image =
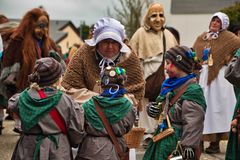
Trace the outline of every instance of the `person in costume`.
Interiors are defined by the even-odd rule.
[[[229,128],[234,109],[234,105],[236,104],[236,100],[233,87],[224,77],[224,72],[227,66],[226,66],[233,57],[238,48],[240,48],[240,38],[235,35],[227,30],[229,23],[229,19],[226,14],[221,12],[216,12],[211,18],[209,26],[209,31],[205,32],[198,36],[193,46],[194,49],[196,50],[197,56],[201,61],[203,67],[200,73],[199,82],[203,89],[207,104],[207,107],[204,124],[203,141],[209,141],[210,143],[209,147],[205,149],[205,152],[211,154],[220,152],[220,148],[219,144],[220,140],[227,140],[228,138]]]
[[[32,71],[36,60],[42,57],[48,57],[51,50],[57,51],[57,47],[53,41],[49,36],[49,16],[47,12],[42,9],[38,8],[34,8],[27,12],[22,19],[20,23],[16,29],[11,35],[11,39],[7,47],[4,51],[3,56],[2,69],[0,77],[1,84],[2,84],[0,88],[4,90],[4,95],[8,100],[13,94],[18,93],[22,91],[29,86],[28,76]],[[20,132],[20,121],[16,120],[16,125],[13,131]]]
[[[10,36],[14,31],[18,24],[18,23],[13,22],[9,22],[9,19],[4,15],[0,14],[0,73],[1,75],[2,66],[2,62],[3,52],[7,47],[9,43],[10,39]],[[7,100],[8,100],[6,96],[5,95],[5,89],[2,87],[1,86],[3,86],[2,82],[0,80],[0,135],[1,135],[1,131],[4,127],[3,126],[3,120],[6,119],[12,119],[11,115],[9,114],[4,119],[4,109],[8,108],[7,107]],[[9,113],[7,109],[7,111],[5,112]]]
[[[145,80],[155,72],[156,72],[161,65],[165,66],[164,65],[163,60],[163,53],[172,47],[178,44],[173,34],[169,30],[165,29],[164,25],[166,20],[164,13],[164,9],[162,4],[156,3],[152,3],[149,7],[144,18],[143,26],[138,29],[131,38],[129,44],[140,60],[142,67],[144,71],[144,78]],[[148,117],[146,111],[144,110],[140,112],[139,121],[139,126],[146,129],[145,142],[142,144],[146,146],[152,135],[151,134],[153,133],[157,123],[154,119]],[[143,107],[150,102],[148,101],[155,101],[155,97],[150,98],[152,99],[146,98],[142,99]],[[164,67],[162,67],[161,74],[164,74]]]
[[[155,102],[151,102],[145,107],[149,116],[158,120],[158,126],[155,131],[153,139],[150,142],[142,160],[165,160],[171,157],[173,152],[177,147],[177,143],[183,148],[182,155],[184,159],[200,159],[200,151],[199,147],[203,129],[204,118],[206,107],[206,103],[201,86],[197,83],[196,76],[193,72],[193,70],[198,70],[202,67],[198,62],[195,52],[185,46],[177,46],[168,50],[165,55],[165,70],[169,77],[163,82],[160,93]],[[167,136],[153,141],[156,136],[163,135],[167,130],[171,125],[174,132]]]
[[[84,133],[84,111],[82,107],[71,99],[71,97],[57,88],[60,82],[59,80],[63,71],[61,64],[51,57],[45,57],[37,60],[33,70],[33,73],[28,76],[29,82],[32,83],[30,87],[26,89],[22,92],[11,97],[8,102],[9,108],[21,118],[23,133],[17,143],[12,156],[12,160],[24,160],[28,159],[37,160],[49,159],[54,160],[68,160],[73,159],[71,149],[71,147],[77,147],[81,141]]]
[[[85,40],[85,42],[73,57],[69,64],[64,76],[61,84],[68,93],[73,96],[76,101],[81,104],[89,100],[93,96],[99,95],[102,91],[100,84],[98,83],[99,77],[99,73],[102,73],[104,68],[109,65],[114,66],[121,67],[125,68],[128,72],[128,80],[125,85],[127,91],[126,95],[133,101],[135,106],[141,107],[139,102],[143,96],[144,85],[144,81],[139,59],[137,57],[130,49],[127,45],[123,43],[125,36],[125,30],[123,25],[118,21],[112,18],[105,17],[100,19],[94,26],[93,36],[91,39]]]
[[[137,109],[133,105],[124,95],[127,92],[124,86],[128,80],[125,69],[118,67],[113,67],[109,66],[104,69],[100,76],[101,78],[100,82],[103,91],[99,96],[94,96],[88,101],[83,104],[85,119],[85,125],[86,135],[79,148],[76,160],[94,160],[98,159],[111,160],[119,160],[119,157],[114,145],[109,136],[109,134],[106,130],[101,120],[94,104],[94,100],[98,102],[111,126],[119,144],[122,151],[127,154],[128,149],[125,141],[123,135],[130,131],[133,126],[136,117],[136,113]]]
[[[239,48],[231,62],[229,64],[225,71],[225,77],[230,83],[234,85],[235,94],[236,96],[237,102],[235,106],[234,112],[231,124],[231,128],[228,140],[227,149],[225,159],[228,160],[240,160],[240,123],[239,125],[240,119],[240,50]]]

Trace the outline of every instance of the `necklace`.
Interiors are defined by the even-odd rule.
[[[202,60],[205,62],[202,62],[209,65],[207,66],[213,66],[213,60],[211,52],[211,43],[210,43],[212,40],[213,39],[211,35],[210,37],[208,32],[203,38],[203,39],[205,42],[206,43],[204,47],[203,51],[202,55],[203,53]]]

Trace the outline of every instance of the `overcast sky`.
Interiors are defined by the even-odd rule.
[[[107,7],[112,8],[113,4],[116,4],[118,0],[0,0],[0,14],[4,14],[5,15],[9,18],[22,18],[25,13],[29,10],[33,8],[38,7],[41,5],[46,9],[50,16],[50,19],[57,20],[71,20],[77,25],[81,23],[79,22],[84,20],[88,25],[94,24],[99,18],[101,18],[108,15],[107,14]]]

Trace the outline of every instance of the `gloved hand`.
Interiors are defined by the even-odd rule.
[[[189,160],[194,160],[195,158],[195,154],[193,148],[189,147],[185,147],[183,153],[183,155],[182,155],[184,159]]]
[[[160,114],[160,109],[158,107],[156,102],[150,102],[146,107],[147,114],[151,117],[154,118],[158,117]]]

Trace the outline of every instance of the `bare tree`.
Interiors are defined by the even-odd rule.
[[[143,11],[148,7],[151,2],[152,4],[152,0],[119,0],[120,6],[115,4],[114,4],[113,8],[115,13],[114,14],[110,12],[110,10],[108,7],[108,15],[115,18],[121,22],[125,27],[126,29],[126,33],[129,38],[133,35],[136,30],[140,27],[142,18]]]

